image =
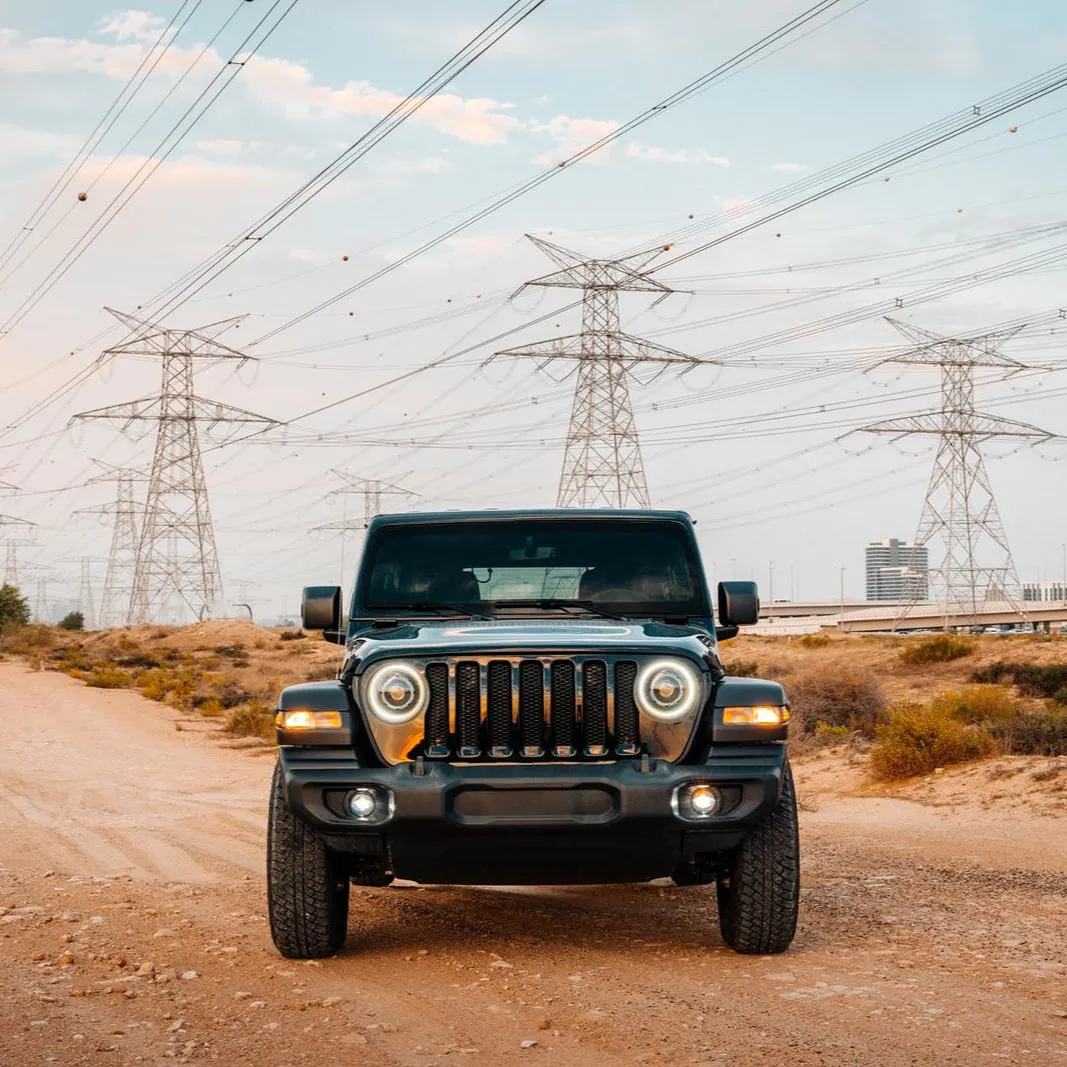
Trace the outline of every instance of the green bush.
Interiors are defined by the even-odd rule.
[[[17,588],[5,583],[0,588],[0,631],[12,630],[28,625],[30,618],[30,612],[28,603]]]
[[[923,665],[949,662],[971,655],[974,647],[969,642],[946,633],[931,636],[905,646],[900,655],[902,662],[911,665]]]
[[[1004,722],[1016,718],[1022,714],[1022,709],[1017,699],[1002,685],[975,685],[958,692],[952,691],[945,692],[931,702],[931,710],[946,714],[961,722],[969,724]]]
[[[85,623],[84,614],[79,611],[69,612],[57,625],[59,629],[70,631],[83,631],[85,628]]]
[[[819,727],[842,728],[869,738],[874,736],[875,728],[885,720],[887,703],[883,689],[874,677],[820,668],[802,675],[790,683],[788,691],[792,707],[792,728],[798,732],[814,733]]]
[[[1063,698],[1067,693],[1067,664],[1042,665],[1029,663],[1016,663],[999,661],[972,672],[972,680],[981,683],[998,682],[1009,680],[1016,685],[1023,695],[1051,698],[1061,703],[1067,703]]]
[[[936,768],[984,757],[994,752],[996,741],[984,727],[965,724],[942,710],[905,705],[892,712],[888,723],[879,727],[876,733],[877,742],[871,753],[871,768],[875,777],[891,780],[932,773]]]
[[[1006,721],[993,723],[989,729],[1003,751],[1015,755],[1057,756],[1067,755],[1067,712],[1051,706],[1047,711],[1023,714]]]

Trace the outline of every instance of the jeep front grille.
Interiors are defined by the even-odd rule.
[[[638,664],[631,659],[577,658],[558,659],[502,659],[439,661],[425,665],[431,697],[425,714],[423,751],[426,758],[470,760],[516,759],[629,756],[640,753],[639,719],[633,693]]]

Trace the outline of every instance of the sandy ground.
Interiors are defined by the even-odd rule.
[[[797,769],[803,806],[804,884],[800,933],[792,951],[781,957],[737,957],[718,939],[713,889],[660,886],[496,890],[403,885],[354,892],[349,946],[340,958],[309,964],[281,960],[268,939],[262,866],[270,750],[226,746],[206,721],[183,718],[130,692],[91,690],[65,676],[0,665],[0,1066],[166,1063],[419,1065],[533,1063],[580,1065],[766,1065],[1067,1064],[1067,773],[1034,761],[1000,761],[918,782],[895,795],[869,789],[844,755],[807,760]],[[1012,798],[1032,790],[1041,794],[1040,815]]]

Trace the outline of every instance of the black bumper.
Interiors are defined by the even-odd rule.
[[[636,881],[668,876],[689,857],[726,852],[739,844],[746,830],[779,802],[786,755],[784,744],[716,745],[705,763],[686,765],[630,760],[601,764],[461,765],[428,762],[384,768],[359,766],[350,753],[281,749],[290,809],[324,835],[329,847],[341,853],[381,861],[399,877],[427,883],[476,884],[588,884]],[[676,789],[694,781],[718,785],[725,800],[721,812],[704,820],[685,819],[675,809]],[[352,789],[370,786],[389,792],[392,814],[379,825],[366,825],[346,813],[345,798]]]

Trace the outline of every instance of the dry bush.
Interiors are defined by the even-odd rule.
[[[307,634],[302,631],[294,630],[288,630],[280,632],[279,636],[280,640],[285,641],[291,641],[305,639],[307,638]]]
[[[305,676],[305,681],[333,680],[337,678],[338,668],[335,663],[323,663],[316,666],[309,668]]]
[[[886,696],[880,684],[872,677],[820,668],[799,676],[790,683],[789,690],[793,717],[791,723],[795,731],[814,735],[820,726],[831,728],[843,728],[848,733],[858,733],[865,737],[873,737],[876,727],[885,720],[887,704]]]
[[[723,662],[723,667],[729,677],[753,677],[759,675],[759,666],[757,660],[738,660],[730,663]]]
[[[872,773],[878,778],[892,780],[930,773],[939,767],[981,758],[992,753],[997,744],[985,727],[965,724],[942,710],[907,705],[895,709],[891,714],[889,722],[879,727],[876,734],[877,742],[870,755]]]
[[[1002,685],[972,685],[960,691],[948,691],[931,701],[931,710],[946,714],[959,721],[970,724],[1005,722],[1016,718],[1022,714],[1023,710],[1018,700]]]
[[[239,736],[259,737],[270,740],[274,738],[274,716],[268,705],[261,701],[254,700],[233,708],[228,712],[226,719],[226,729],[229,733]]]
[[[96,688],[111,689],[126,688],[130,686],[133,680],[131,675],[125,671],[106,664],[97,664],[91,672],[84,676],[84,680],[87,686]]]
[[[222,716],[225,710],[220,702],[214,699],[206,699],[196,704],[194,699],[194,706],[200,715],[206,718],[214,718]]]
[[[945,633],[931,636],[905,646],[900,655],[901,662],[911,665],[924,665],[950,662],[971,655],[973,651],[973,643]]]
[[[30,624],[7,629],[0,640],[0,646],[5,651],[18,655],[39,655],[43,651],[55,646],[58,639],[57,631],[51,627],[39,624]]]
[[[799,640],[799,644],[806,649],[815,649],[824,648],[831,644],[831,639],[828,635],[820,633],[804,634]]]
[[[990,731],[1003,751],[1015,755],[1057,756],[1067,755],[1067,712],[1053,705],[1044,711],[1021,714],[1010,720],[992,723]]]

